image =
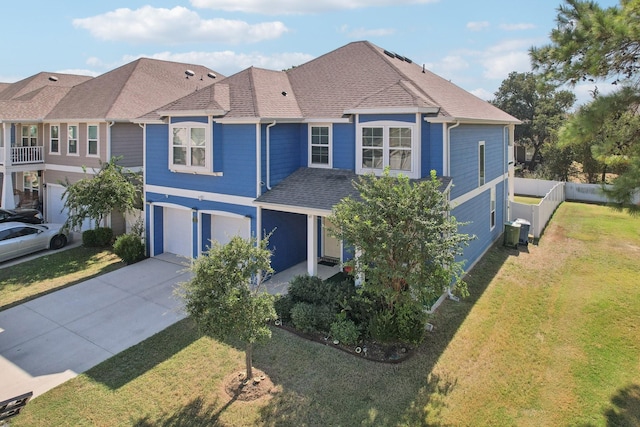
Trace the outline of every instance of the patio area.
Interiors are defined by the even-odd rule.
[[[299,275],[303,275],[307,274],[307,262],[305,261],[290,268],[275,274],[264,283],[268,292],[274,295],[287,293],[288,285],[290,280]],[[318,264],[317,267],[317,276],[324,280],[325,280],[340,272],[341,270],[340,264],[333,266]]]

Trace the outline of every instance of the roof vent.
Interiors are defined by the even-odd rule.
[[[404,61],[408,63],[412,63],[412,60],[410,58],[404,57]]]
[[[394,58],[395,56],[396,55],[392,52],[385,50],[384,49],[384,53],[388,56]]]
[[[185,69],[185,73],[187,80],[189,77],[193,77],[195,75],[194,71],[187,69],[186,71]]]
[[[287,96],[287,92],[285,91],[283,91],[281,92],[282,96]]]
[[[53,82],[57,82],[58,80],[59,79],[55,76],[52,75],[48,77],[48,80]]]
[[[215,79],[217,77],[216,74],[215,74],[212,72],[208,72],[207,75],[210,78]]]

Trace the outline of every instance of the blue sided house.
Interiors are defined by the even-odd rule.
[[[406,58],[366,42],[354,42],[287,71],[273,71],[252,67],[200,89],[138,119],[144,130],[144,195],[146,210],[148,252],[152,257],[166,252],[196,258],[215,240],[224,243],[234,235],[259,237],[275,229],[269,243],[274,252],[272,264],[277,273],[303,263],[308,274],[317,274],[318,265],[331,261],[338,264],[351,256],[342,243],[326,233],[327,218],[340,199],[356,193],[351,183],[361,174],[382,174],[384,167],[414,179],[428,178],[432,169],[440,176],[453,208],[452,213],[459,221],[470,223],[459,231],[478,236],[465,250],[466,268],[472,266],[502,233],[502,225],[507,217],[514,126],[520,121]]]

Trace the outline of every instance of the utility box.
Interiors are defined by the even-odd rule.
[[[519,245],[523,245],[528,246],[529,242],[529,232],[531,224],[528,220],[520,218],[519,218],[514,221],[520,225]]]
[[[514,221],[510,222],[505,222],[504,227],[504,246],[516,248],[517,250],[518,246],[520,237],[520,231],[521,225]]]

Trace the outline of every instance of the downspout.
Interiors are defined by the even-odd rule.
[[[145,254],[148,256],[152,256],[153,252],[153,228],[148,228],[147,225],[153,226],[152,216],[153,214],[153,209],[152,205],[147,203],[145,191],[146,185],[146,156],[147,152],[146,129],[146,125],[142,123],[137,123],[142,130],[143,134],[143,149],[142,168],[143,186],[142,190],[143,214],[143,224],[145,232],[143,237],[145,244]],[[150,220],[150,224],[147,224],[147,215],[149,215]],[[149,230],[149,241],[147,241],[147,230]]]
[[[446,174],[447,176],[451,176],[450,165],[450,153],[451,129],[453,129],[459,126],[461,121],[457,120],[455,124],[452,126],[448,126],[447,129],[447,138],[445,150],[446,150],[446,155],[447,161],[446,168],[447,166]]]
[[[503,220],[509,220],[509,201],[507,195],[508,192],[507,187],[508,183],[508,179],[505,181],[504,175],[507,174],[509,165],[508,166],[509,161],[507,153],[508,139],[508,135],[505,138],[505,131],[507,131],[507,135],[511,132],[508,131],[509,125],[505,125],[503,129],[503,201],[504,205],[503,207],[504,211],[503,216]]]
[[[272,124],[267,125],[266,130],[266,186],[267,190],[271,190],[270,181],[270,128],[276,125],[277,122],[274,120]]]
[[[111,128],[115,123],[115,121],[109,121],[111,122],[107,122],[107,161],[110,161],[111,159],[112,148],[111,145]]]

